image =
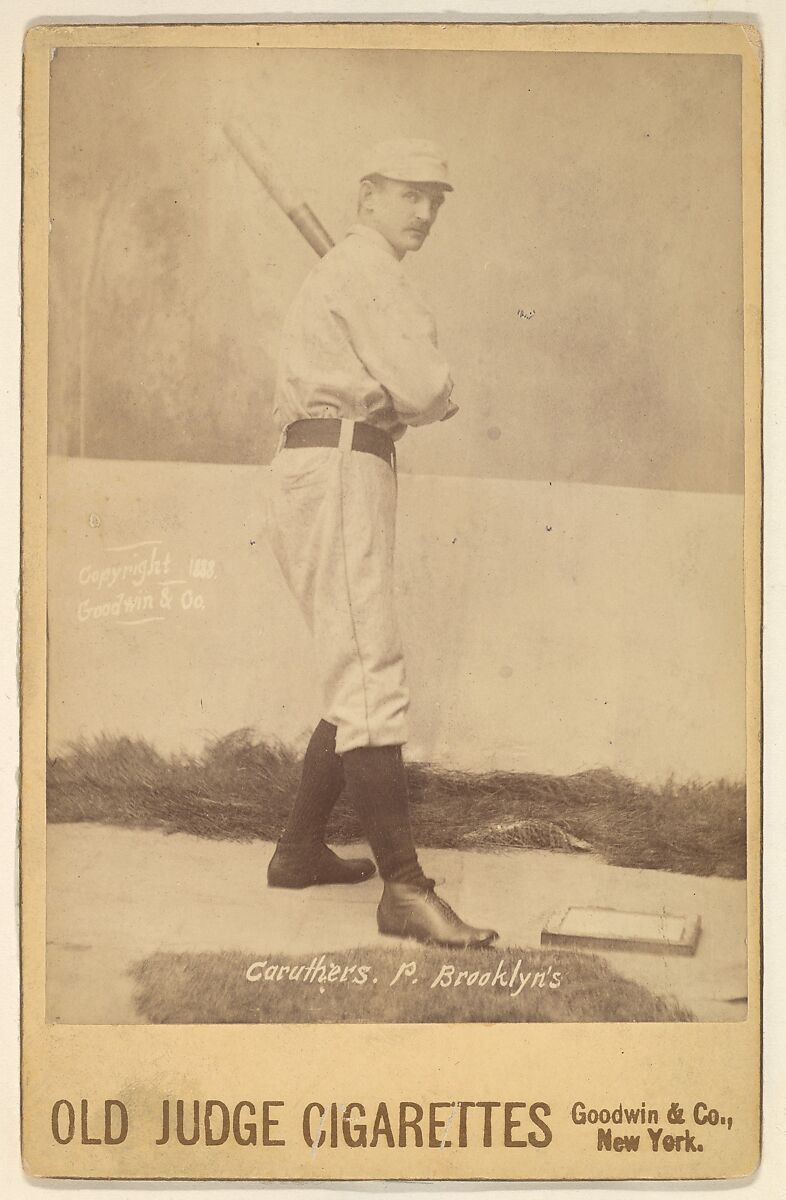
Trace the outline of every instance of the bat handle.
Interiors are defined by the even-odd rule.
[[[233,121],[223,125],[224,134],[268,192],[273,199],[298,229],[301,234],[318,255],[323,256],[334,244],[332,239],[307,203],[301,201],[259,137],[252,133],[245,123]]]
[[[305,239],[318,255],[323,256],[334,246],[333,240],[314,213],[308,204],[304,202],[287,211],[287,215]]]

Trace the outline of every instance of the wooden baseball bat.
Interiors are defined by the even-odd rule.
[[[323,256],[335,243],[307,203],[300,200],[262,140],[247,124],[235,121],[224,124],[223,131],[228,140],[272,198],[287,216],[318,255]]]

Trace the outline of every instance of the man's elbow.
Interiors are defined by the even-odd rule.
[[[446,379],[438,389],[431,389],[419,396],[410,398],[396,405],[397,412],[401,420],[411,426],[418,426],[441,421],[448,411],[450,404],[450,398],[453,388],[452,380]]]

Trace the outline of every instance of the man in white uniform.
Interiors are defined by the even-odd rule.
[[[394,554],[396,498],[395,443],[409,427],[444,420],[455,414],[449,369],[438,348],[433,317],[409,285],[400,261],[423,244],[451,187],[445,157],[431,142],[405,139],[379,145],[361,178],[357,221],[344,240],[326,254],[305,281],[287,317],[282,337],[273,416],[283,432],[272,470],[269,528],[274,552],[311,631],[324,687],[324,714],[309,743],[296,802],[267,873],[270,886],[302,887],[314,884],[361,882],[375,872],[369,859],[341,860],[324,844],[326,822],[343,789],[356,806],[385,884],[377,920],[381,932],[453,946],[487,945],[497,934],[465,924],[437,894],[420,867],[411,834],[401,745],[407,740],[408,690],[394,602]]]

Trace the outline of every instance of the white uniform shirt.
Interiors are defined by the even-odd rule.
[[[300,418],[341,417],[370,423],[398,439],[408,427],[443,420],[457,410],[449,401],[453,385],[447,363],[438,349],[434,318],[409,283],[400,263],[383,234],[359,224],[316,265],[305,281],[288,314],[282,334],[273,415],[280,428]]]

